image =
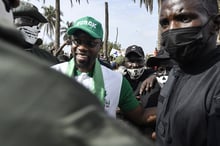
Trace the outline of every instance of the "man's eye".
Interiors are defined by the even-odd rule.
[[[162,19],[161,21],[160,19],[160,24],[162,28],[165,28],[169,26],[169,21],[166,19]]]
[[[188,23],[191,22],[191,18],[190,18],[186,16],[182,16],[178,18],[178,20],[184,23]]]
[[[93,48],[97,46],[99,42],[95,42],[91,40],[85,40],[85,41],[78,39],[74,39],[73,42],[75,45],[86,45],[88,47]]]
[[[88,41],[87,40],[86,45],[91,46],[96,46],[97,43],[96,43],[92,41]]]
[[[162,72],[166,70],[164,67],[159,67],[158,70],[158,72]]]
[[[76,39],[74,39],[73,42],[75,45],[80,45],[81,44],[80,40]]]

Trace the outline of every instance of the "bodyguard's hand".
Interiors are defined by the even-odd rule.
[[[139,93],[141,95],[146,91],[147,92],[151,91],[149,90],[152,89],[156,81],[156,75],[152,74],[154,75],[152,75],[145,79],[141,85]]]

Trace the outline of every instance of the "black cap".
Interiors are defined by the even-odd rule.
[[[156,66],[160,66],[160,65],[163,61],[165,63],[166,62],[170,62],[170,57],[168,53],[169,52],[167,52],[163,49],[161,49],[161,51],[160,49],[157,55],[158,56],[150,57],[147,61],[147,66],[151,67]]]
[[[37,7],[30,3],[26,2],[24,2],[22,1],[18,7],[13,9],[13,14],[15,18],[19,17],[24,16],[30,17],[36,20],[41,23],[46,23],[48,22],[46,18],[39,12]]]
[[[142,47],[135,45],[131,45],[133,46],[129,46],[126,50],[125,55],[126,58],[128,55],[128,54],[132,53],[132,52],[137,54],[141,57],[145,57],[144,52],[142,48]]]

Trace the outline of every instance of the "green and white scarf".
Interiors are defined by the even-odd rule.
[[[104,84],[103,76],[101,66],[98,60],[96,58],[95,66],[93,74],[93,81],[92,85],[93,87],[91,91],[91,92],[97,96],[103,105],[104,105],[104,100],[106,99],[104,99],[106,95],[106,92]],[[66,74],[70,77],[76,76],[74,74],[74,70],[76,70],[75,65],[74,58],[73,58],[69,61],[68,66],[66,72]]]

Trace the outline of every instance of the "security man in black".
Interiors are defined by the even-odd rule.
[[[158,108],[156,128],[156,136],[158,146],[220,146],[220,73],[220,48],[216,46],[216,42],[220,23],[220,17],[218,14],[218,7],[217,0],[162,0],[160,16],[160,23],[162,30],[162,45],[169,54],[171,58],[175,60],[178,64],[178,66],[173,67],[169,75],[168,80],[161,90],[159,99],[158,100]]]

